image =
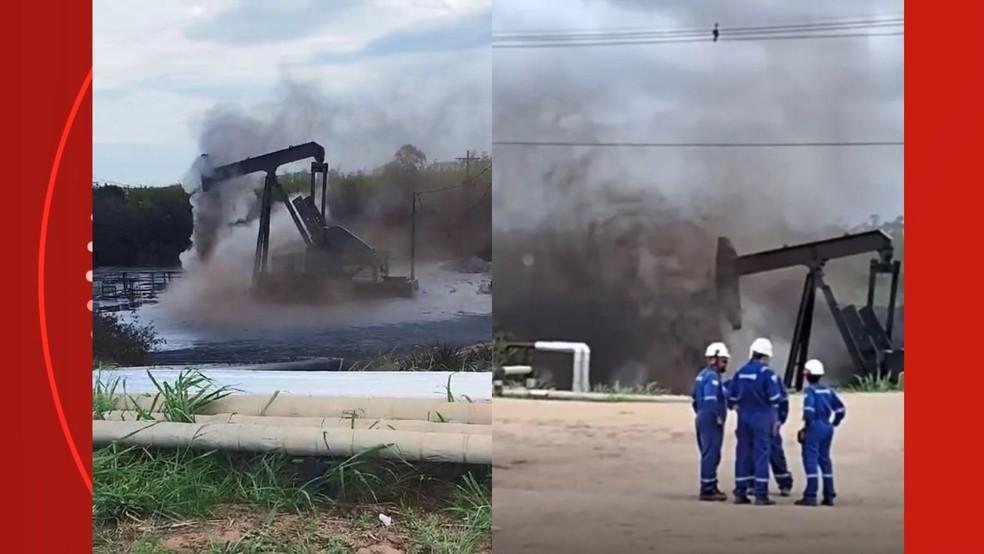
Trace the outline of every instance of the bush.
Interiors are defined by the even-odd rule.
[[[153,327],[149,325],[141,325],[136,322],[123,323],[115,314],[98,313],[94,315],[93,328],[93,356],[98,365],[103,364],[128,365],[139,365],[149,363],[149,354],[164,341],[158,337]]]

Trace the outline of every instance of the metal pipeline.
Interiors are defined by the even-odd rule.
[[[572,392],[590,392],[590,386],[589,370],[590,366],[590,349],[587,344],[578,342],[548,341],[536,341],[534,344],[534,349],[548,352],[560,352],[573,354],[573,365]]]

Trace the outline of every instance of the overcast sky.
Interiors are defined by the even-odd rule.
[[[644,142],[896,141],[903,140],[903,36],[861,38],[667,44],[543,49],[493,49],[494,140],[590,140]],[[591,189],[601,185],[632,190],[658,190],[683,203],[753,199],[762,201],[759,210],[742,212],[742,217],[785,218],[789,224],[855,222],[875,213],[891,218],[903,212],[903,147],[874,148],[738,150],[678,149],[600,149],[496,146],[496,227],[534,224],[552,211],[568,209],[566,202],[589,203],[598,197]],[[494,0],[493,25],[496,38],[509,31],[583,31],[626,28],[679,29],[753,26],[809,23],[902,16],[902,0],[834,0],[814,2],[779,0],[663,0],[656,2],[641,0]],[[571,194],[557,195],[560,187]]]
[[[304,101],[317,107],[311,119],[321,124],[311,138],[325,144],[332,164],[350,170],[373,167],[385,161],[404,141],[418,145],[434,160],[464,155],[465,149],[489,149],[491,132],[491,57],[490,52],[491,0],[284,0],[225,0],[126,1],[94,0],[94,179],[155,186],[179,181],[197,155],[204,116],[216,107],[263,120],[296,100],[301,89]]]

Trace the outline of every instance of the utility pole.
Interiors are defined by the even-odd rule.
[[[477,161],[481,158],[474,156],[475,153],[469,150],[466,150],[466,154],[464,158],[455,158],[459,161],[465,161],[465,178],[464,180],[466,184],[470,181],[470,161]]]
[[[470,162],[479,160],[475,153],[466,149],[466,154],[464,158],[455,158],[459,161],[465,161],[465,177],[463,181],[462,193],[459,198],[462,198],[462,206],[467,206],[471,205],[472,198],[469,185],[471,185]],[[464,231],[457,233],[458,241],[458,255],[464,254],[466,239]],[[468,215],[462,212],[459,217],[463,231],[465,225],[465,220]]]

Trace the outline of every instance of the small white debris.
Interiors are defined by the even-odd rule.
[[[390,527],[392,524],[392,518],[384,514],[380,513],[378,517],[379,520],[384,527]]]

